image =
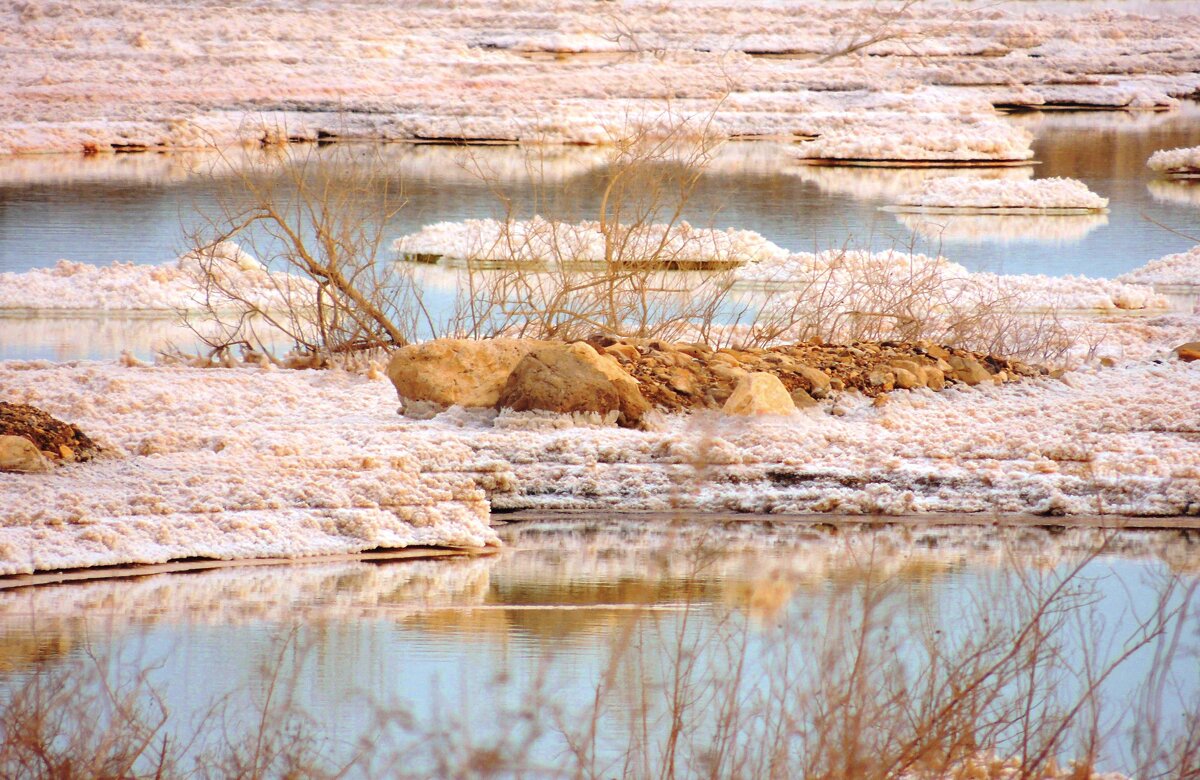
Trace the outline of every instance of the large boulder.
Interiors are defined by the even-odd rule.
[[[543,410],[562,413],[591,412],[603,414],[618,410],[617,423],[624,427],[639,427],[650,407],[638,388],[637,382],[611,357],[601,355],[585,342],[570,344],[551,344],[531,350],[513,367],[495,404],[496,408],[507,408],[516,411]]]
[[[772,374],[764,372],[754,372],[743,375],[722,408],[726,414],[747,416],[769,414],[784,415],[796,413],[797,408],[790,394],[779,378]]]
[[[531,350],[546,343],[534,340],[497,338],[493,339],[441,339],[402,347],[393,354],[387,368],[387,374],[401,398],[411,401],[424,401],[446,406],[494,408],[512,370]]]
[[[50,463],[30,440],[23,437],[10,435],[0,435],[0,471],[8,471],[34,473],[48,471],[51,467]]]

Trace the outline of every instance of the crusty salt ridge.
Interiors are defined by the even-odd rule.
[[[340,372],[125,367],[106,363],[0,363],[0,394],[77,424],[117,457],[37,475],[0,475],[0,505],[8,507],[0,533],[0,571],[11,573],[61,567],[160,561],[177,557],[298,556],[417,544],[480,545],[494,542],[481,485],[499,508],[549,507],[875,513],[942,511],[1168,515],[1194,512],[1200,489],[1200,445],[1179,423],[1200,417],[1200,363],[1137,361],[1111,368],[1078,370],[1063,377],[964,390],[896,392],[882,408],[849,393],[785,422],[736,420],[717,415],[669,416],[651,433],[600,426],[544,426],[536,415],[501,414],[453,410],[424,423],[399,417],[391,386]]]
[[[395,400],[390,387],[334,371],[308,373],[218,369],[189,371],[96,364],[0,363],[0,395],[14,400],[37,397],[39,408],[57,408],[115,454],[93,462],[87,473],[68,466],[33,480],[0,479],[0,505],[5,507],[0,536],[0,574],[69,567],[159,562],[189,556],[220,558],[293,557],[416,545],[482,546],[497,541],[488,524],[488,504],[476,484],[489,484],[493,465],[448,442],[430,448],[416,439],[394,444]],[[29,387],[39,376],[56,386]]]
[[[1151,169],[1163,173],[1171,174],[1200,176],[1200,146],[1155,151],[1148,160],[1146,165]]]
[[[893,210],[916,210],[933,212],[969,210],[988,212],[1039,212],[1044,211],[1067,212],[1092,212],[1106,209],[1109,201],[1090,191],[1084,183],[1074,179],[1055,177],[1043,179],[1015,180],[985,179],[973,177],[958,176],[927,179],[919,190],[901,199]]]
[[[227,290],[234,291],[263,310],[277,310],[312,300],[313,283],[294,275],[271,272],[234,242],[224,241],[202,255],[196,252],[186,254],[173,263],[150,265],[116,262],[104,267],[62,259],[52,268],[0,273],[0,310],[43,311],[55,310],[175,312],[204,310],[206,305],[202,281],[208,274]],[[215,289],[212,296],[219,306],[223,296]]]
[[[808,165],[790,165],[782,168],[781,172],[813,184],[823,193],[845,195],[864,200],[868,199],[894,201],[918,189],[930,179],[961,175],[962,171],[956,168],[868,167],[839,167]],[[973,175],[983,178],[996,178],[1008,180],[1018,180],[1032,177],[1034,168],[1026,166],[971,169]]]
[[[858,162],[863,164],[904,162],[991,163],[1007,163],[1028,161],[1033,158],[1032,136],[1022,128],[993,117],[953,117],[927,123],[923,116],[919,122],[904,117],[890,126],[879,126],[874,122],[865,122],[825,132],[814,140],[802,142],[795,147],[795,154],[803,162]]]
[[[847,310],[873,311],[880,303],[866,303],[872,295],[890,296],[892,290],[919,280],[932,298],[927,304],[936,307],[944,303],[944,298],[961,298],[985,302],[1002,298],[1010,311],[1103,311],[1153,309],[1168,310],[1169,302],[1150,287],[1118,281],[1077,276],[1009,275],[973,272],[944,258],[895,251],[828,250],[818,253],[797,253],[739,268],[735,272],[740,282],[756,286],[796,288],[798,295],[815,295],[826,301],[837,301]]]
[[[403,256],[443,257],[458,260],[481,260],[524,263],[543,263],[555,261],[596,263],[605,261],[605,238],[597,222],[566,223],[535,217],[530,220],[508,222],[486,219],[435,223],[395,240],[392,248]],[[684,220],[670,226],[657,224],[636,228],[627,241],[618,242],[622,252],[617,260],[637,261],[653,255],[662,263],[703,265],[708,264],[750,263],[784,258],[787,252],[752,230],[695,228]]]
[[[1173,287],[1200,288],[1200,244],[1186,252],[1168,255],[1152,261],[1117,278],[1118,282],[1133,284]]]
[[[1,67],[12,87],[0,94],[0,152],[204,145],[239,140],[269,139],[316,138],[322,133],[377,138],[452,138],[600,141],[627,115],[642,113],[668,93],[682,112],[706,111],[729,90],[713,120],[718,131],[734,134],[792,134],[817,108],[838,111],[872,102],[877,91],[895,93],[913,114],[971,104],[1082,104],[1140,108],[1169,106],[1200,87],[1200,22],[1192,2],[1119,6],[1093,1],[1054,4],[1014,2],[1000,6],[934,2],[916,4],[894,27],[901,37],[883,40],[861,52],[822,64],[819,59],[873,26],[874,2],[742,3],[681,0],[668,6],[624,4],[615,23],[610,9],[583,0],[498,4],[482,0],[399,8],[393,4],[316,1],[299,6],[275,0],[249,5],[76,2],[8,4],[0,14],[0,37],[22,45],[5,48]],[[136,63],[137,80],[129,80],[130,63]]]

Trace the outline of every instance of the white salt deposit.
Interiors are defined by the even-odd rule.
[[[1117,282],[1142,285],[1151,285],[1169,287],[1186,287],[1195,288],[1200,287],[1200,244],[1186,252],[1168,255],[1150,262],[1117,278]]]
[[[1150,169],[1163,173],[1172,174],[1193,174],[1200,175],[1200,146],[1161,150],[1153,153],[1146,163]]]
[[[1015,180],[984,179],[966,176],[927,179],[919,190],[898,201],[897,210],[957,211],[968,210],[1005,212],[1048,211],[1099,211],[1107,208],[1108,200],[1095,194],[1082,182],[1074,179],[1055,177],[1043,179]]]
[[[117,262],[105,267],[61,259],[53,268],[0,273],[0,310],[158,311],[162,313],[205,309],[207,293],[218,308],[233,292],[264,310],[274,310],[311,300],[313,285],[297,276],[270,271],[235,243],[225,241],[206,251],[186,254],[173,263],[150,265]],[[205,278],[210,278],[215,285],[206,290]]]
[[[0,397],[13,402],[29,402],[80,425],[113,454],[90,463],[64,466],[38,479],[0,473],[0,505],[5,507],[0,535],[0,574],[59,568],[157,562],[192,556],[219,558],[294,557],[416,545],[477,546],[494,543],[484,495],[476,485],[489,485],[495,465],[450,442],[427,445],[393,435],[406,425],[395,415],[396,401],[391,385],[337,372],[148,368],[103,364],[0,363]]]
[[[622,5],[618,12],[583,0],[502,4],[481,0],[403,7],[318,0],[300,5],[271,0],[250,5],[76,1],[69,3],[25,3],[0,16],[0,37],[23,44],[0,51],[0,69],[11,86],[0,98],[0,152],[198,146],[244,140],[316,139],[322,134],[376,138],[453,138],[603,142],[629,117],[659,111],[666,95],[683,114],[704,114],[716,107],[712,127],[722,133],[770,135],[834,131],[836,123],[818,115],[890,107],[909,116],[904,129],[938,110],[988,116],[991,104],[1167,107],[1200,88],[1196,7],[1188,2],[1117,4],[1088,0],[1050,5],[1030,2],[972,6],[929,1],[908,7],[902,20],[864,50],[822,62],[848,42],[880,31],[878,3],[862,0],[784,4],[772,2],[714,3],[702,0]],[[912,132],[913,153],[929,153],[918,132]],[[954,142],[938,152],[966,150],[977,144]],[[1019,151],[975,148],[972,155]]]
[[[1032,136],[1024,129],[991,117],[969,117],[939,122],[909,119],[888,127],[880,127],[870,123],[855,125],[825,133],[813,140],[800,143],[796,148],[796,156],[805,161],[845,161],[869,163],[908,162],[942,162],[967,163],[1028,161],[1033,157]]]
[[[65,466],[48,475],[0,474],[0,505],[8,507],[0,533],[0,572],[161,560],[190,555],[221,557],[299,556],[416,544],[481,545],[492,541],[483,489],[497,508],[550,507],[787,512],[821,511],[902,513],[926,511],[1177,514],[1195,511],[1200,488],[1200,445],[1186,424],[1200,415],[1200,366],[1170,359],[1075,371],[1065,377],[959,390],[895,393],[883,408],[848,394],[789,421],[732,419],[716,414],[667,417],[655,432],[588,426],[562,429],[493,427],[494,413],[461,412],[422,423],[398,417],[392,386],[343,373],[173,368],[133,368],[110,364],[0,363],[0,394],[75,422],[114,453],[93,463]]]
[[[610,232],[608,245],[598,222],[567,223],[536,217],[530,220],[505,222],[489,219],[436,223],[396,240],[392,246],[400,255],[450,258],[456,260],[525,263],[562,263],[646,262],[665,267],[740,264],[784,258],[787,252],[752,230],[696,228],[683,220],[673,225],[653,224]]]
[[[889,250],[875,253],[857,250],[829,250],[818,253],[799,253],[737,269],[737,278],[747,284],[795,288],[797,294],[845,311],[876,311],[896,308],[886,302],[901,294],[913,296],[908,305],[932,311],[951,302],[1004,302],[1007,311],[1083,310],[1104,311],[1170,308],[1166,299],[1145,286],[1118,281],[1077,276],[1013,275],[974,273],[949,259]]]

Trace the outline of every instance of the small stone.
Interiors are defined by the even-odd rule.
[[[0,471],[9,471],[31,473],[46,472],[52,468],[51,464],[30,440],[20,436],[4,435],[0,437]]]
[[[895,378],[895,386],[904,389],[913,389],[924,386],[924,382],[919,379],[917,375],[903,368],[894,368],[893,371]]]
[[[921,374],[926,387],[936,391],[942,390],[945,385],[945,374],[935,366],[923,366]]]
[[[819,405],[815,398],[802,388],[795,388],[790,394],[794,406],[798,409],[812,408]]]
[[[964,358],[957,356],[952,356],[949,361],[953,368],[952,377],[969,385],[974,386],[986,381],[992,381],[992,375],[977,361],[973,358]]]
[[[1182,361],[1189,362],[1200,360],[1200,342],[1189,342],[1178,347],[1174,350],[1177,357]]]
[[[887,393],[881,393],[876,396],[872,402],[872,405],[877,408],[886,405],[889,400],[889,397]]]
[[[823,372],[819,370],[803,364],[795,364],[794,371],[802,376],[811,386],[810,394],[815,398],[824,398],[829,394],[831,387],[831,378]]]
[[[75,453],[71,448],[64,444],[60,444],[58,448],[59,457],[60,457],[64,460],[71,461],[75,461]]]
[[[881,387],[886,391],[894,388],[895,377],[895,373],[879,368],[875,368],[870,371],[867,376],[868,382],[874,387]]]

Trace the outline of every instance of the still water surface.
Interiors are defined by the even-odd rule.
[[[747,142],[726,144],[699,183],[684,216],[695,224],[752,229],[790,250],[809,251],[841,247],[901,248],[946,256],[976,271],[1113,277],[1165,254],[1187,250],[1200,232],[1200,183],[1161,180],[1145,167],[1146,158],[1158,149],[1200,144],[1200,108],[1190,105],[1168,114],[1087,113],[1031,114],[1010,117],[1035,133],[1036,167],[972,172],[977,175],[1078,178],[1111,202],[1107,214],[1072,216],[921,216],[894,214],[879,210],[919,187],[924,178],[958,173],[952,170],[817,167],[797,165],[779,143]],[[211,155],[178,153],[86,157],[64,155],[0,158],[0,272],[51,266],[61,258],[102,264],[117,260],[144,263],[168,262],[185,249],[185,232],[197,224],[197,214],[212,214],[218,203],[236,200],[237,182]],[[603,179],[604,151],[592,148],[473,147],[469,154],[450,146],[395,144],[366,146],[362,156],[383,167],[389,193],[402,193],[404,205],[384,228],[384,258],[393,239],[435,221],[504,216],[498,192],[511,199],[519,216],[540,212],[578,220],[593,216]],[[195,338],[166,317],[117,316],[0,318],[0,358],[112,358],[125,349],[146,359],[170,342],[191,348]],[[433,289],[430,300],[450,306],[454,291]]]
[[[914,674],[922,669],[925,641],[964,642],[999,626],[1011,631],[1028,612],[1026,597],[1059,583],[1096,536],[1074,532],[921,529],[842,533],[754,522],[722,527],[692,520],[690,529],[580,519],[567,524],[531,521],[506,530],[509,548],[499,555],[474,559],[381,563],[313,563],[286,567],[244,568],[0,591],[0,694],[41,673],[95,657],[116,680],[145,668],[179,728],[202,717],[215,697],[231,692],[262,703],[263,669],[278,672],[297,709],[308,713],[330,756],[345,761],[365,736],[380,754],[405,740],[395,726],[402,711],[427,728],[437,724],[455,738],[489,742],[536,725],[544,730],[528,747],[528,761],[545,766],[562,765],[567,745],[558,729],[573,730],[588,721],[598,686],[605,681],[598,747],[606,761],[625,753],[632,733],[648,728],[651,740],[670,719],[667,704],[681,668],[704,701],[687,713],[698,740],[714,727],[721,686],[734,684],[749,716],[756,693],[786,693],[799,704],[835,677],[865,623],[869,663]],[[1119,654],[1175,576],[1170,602],[1192,601],[1192,617],[1172,622],[1180,641],[1163,690],[1152,693],[1164,723],[1175,727],[1200,697],[1200,637],[1196,623],[1196,542],[1180,535],[1130,535],[1071,579],[1062,626],[1047,634],[1060,648],[1042,673],[1054,696],[1072,702],[1087,662],[1099,665]],[[1105,684],[1100,717],[1110,731],[1103,760],[1107,766],[1126,766],[1159,642],[1136,653]],[[225,729],[253,729],[258,721],[242,701],[227,718]]]

